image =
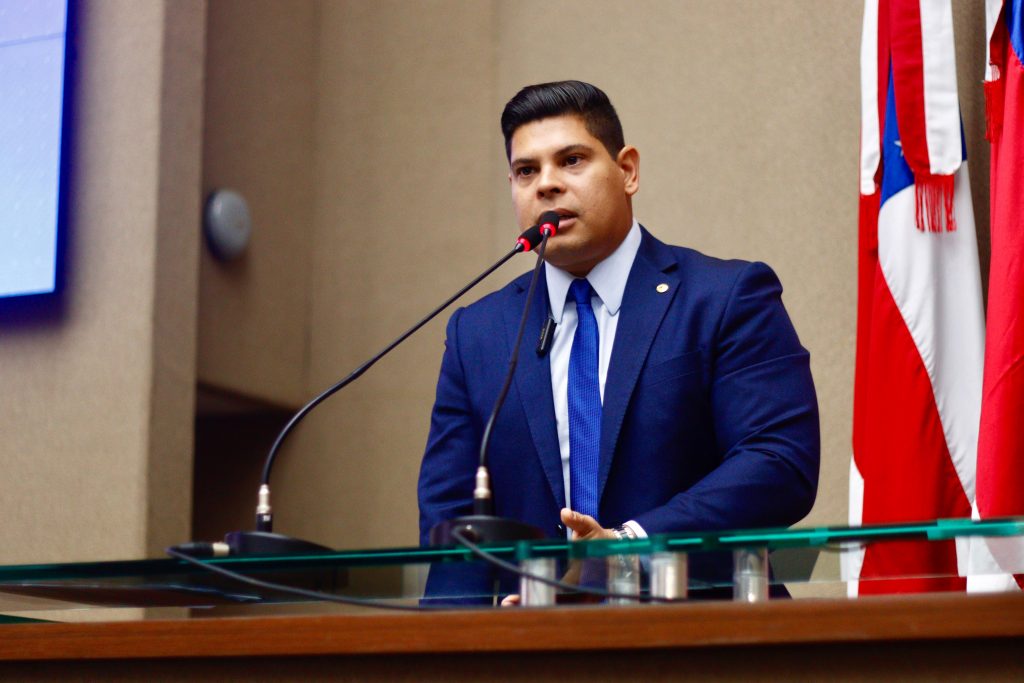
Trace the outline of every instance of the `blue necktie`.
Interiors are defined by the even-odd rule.
[[[576,511],[597,518],[598,508],[597,491],[602,410],[598,373],[599,337],[596,319],[591,306],[592,288],[586,279],[576,279],[571,284],[570,293],[575,301],[578,321],[571,350],[568,375],[568,405],[570,452],[570,492],[572,508]]]

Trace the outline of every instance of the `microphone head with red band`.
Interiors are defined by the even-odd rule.
[[[538,224],[542,235],[546,233],[549,237],[557,234],[560,217],[558,213],[554,211],[546,211],[539,217]]]
[[[519,251],[530,251],[539,244],[542,238],[540,227],[539,225],[534,225],[523,232],[516,241],[520,248]]]

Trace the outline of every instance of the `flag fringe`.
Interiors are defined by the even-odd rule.
[[[990,143],[994,143],[1003,126],[1004,79],[1000,77],[995,80],[984,82],[985,111],[986,115],[986,138]]]
[[[915,177],[915,222],[918,230],[936,233],[944,231],[951,232],[956,231],[956,225],[954,213],[954,175],[940,175],[922,174]]]

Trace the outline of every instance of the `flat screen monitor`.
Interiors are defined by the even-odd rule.
[[[61,156],[64,133],[65,67],[67,36],[68,0],[0,0],[0,298],[53,292],[56,288],[62,172]]]

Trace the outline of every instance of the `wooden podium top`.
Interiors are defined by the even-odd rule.
[[[254,656],[541,652],[546,651],[635,650],[718,646],[988,639],[1024,638],[1024,593],[982,595],[944,594],[861,598],[857,600],[784,600],[758,604],[696,602],[681,605],[629,607],[595,606],[412,613],[388,613],[194,619],[78,624],[0,624],[0,661],[150,658],[212,658]]]

